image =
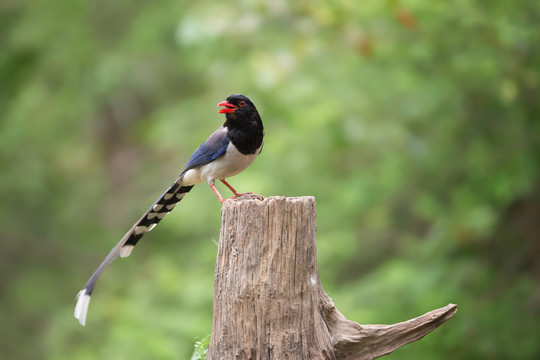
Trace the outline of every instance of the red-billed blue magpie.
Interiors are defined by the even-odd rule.
[[[225,114],[226,120],[193,154],[179,177],[158,199],[131,228],[111,251],[92,275],[82,290],[78,294],[74,315],[84,327],[91,294],[96,282],[106,266],[118,256],[125,257],[129,256],[133,248],[144,234],[152,230],[197,183],[207,182],[222,203],[225,201],[215,186],[215,180],[220,180],[237,196],[241,195],[230,185],[226,182],[224,178],[232,177],[247,168],[261,152],[263,146],[264,132],[262,121],[256,108],[250,99],[245,96],[236,94],[230,96],[224,101],[217,105],[225,107],[217,112]]]

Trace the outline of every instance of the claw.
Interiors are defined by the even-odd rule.
[[[252,192],[247,192],[245,193],[238,193],[233,197],[235,198],[240,197],[244,195],[254,195],[254,193]]]

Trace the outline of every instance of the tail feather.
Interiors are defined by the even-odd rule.
[[[134,247],[134,245],[125,245],[121,247],[119,252],[119,256],[125,258],[123,257],[128,257],[131,253]]]
[[[110,252],[93,274],[83,288],[78,294],[74,315],[84,327],[90,299],[94,287],[99,277],[106,266],[119,256],[124,257],[129,256],[134,247],[144,234],[152,230],[175,206],[193,187],[193,185],[187,186],[182,186],[183,173],[158,199],[132,227],[119,242]]]
[[[77,301],[74,313],[74,317],[78,319],[81,324],[81,325],[85,326],[87,312],[90,300],[90,295],[87,295],[85,289],[82,289],[77,295]]]
[[[193,186],[180,186],[180,184],[176,182],[168,191],[164,193],[135,225],[134,229],[130,234],[123,246],[135,245],[142,237],[145,233],[151,231],[160,221],[163,217],[167,215],[184,196],[191,190]]]

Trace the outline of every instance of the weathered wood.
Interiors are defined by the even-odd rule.
[[[347,319],[336,309],[332,300],[324,291],[320,283],[316,259],[316,208],[314,197],[289,198],[281,197],[265,198],[249,195],[238,199],[226,201],[222,209],[223,217],[215,271],[213,328],[207,360],[254,359],[371,359],[387,354],[408,343],[419,339],[453,316],[457,308],[453,303],[409,321],[392,325],[360,325]]]

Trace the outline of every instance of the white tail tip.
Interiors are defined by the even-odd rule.
[[[77,295],[77,301],[74,313],[74,317],[78,319],[81,325],[85,326],[85,323],[90,300],[90,295],[86,295],[86,289],[82,289]]]
[[[119,256],[123,258],[126,257],[128,257],[131,253],[134,247],[134,245],[125,245],[120,249],[119,254]]]

